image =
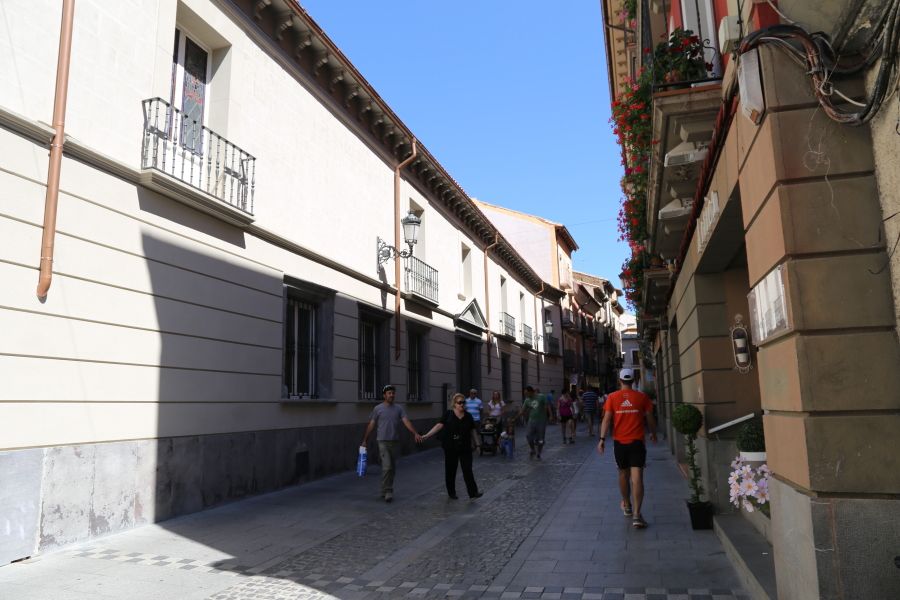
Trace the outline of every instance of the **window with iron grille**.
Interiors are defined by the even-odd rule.
[[[359,326],[359,388],[360,398],[374,400],[378,399],[379,368],[380,358],[378,350],[379,344],[379,328],[377,323],[360,317]]]
[[[421,333],[411,330],[408,333],[408,384],[407,400],[414,401],[424,400],[423,393],[423,357],[424,337]]]
[[[318,356],[317,333],[317,305],[294,297],[288,297],[285,321],[284,383],[288,398],[318,398],[317,379]]]

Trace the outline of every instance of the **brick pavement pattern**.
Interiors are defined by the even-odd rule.
[[[366,479],[345,474],[150,526],[0,568],[0,587],[18,600],[96,598],[219,600],[372,600],[407,599],[676,600],[733,600],[747,598],[712,531],[692,531],[683,501],[688,489],[663,445],[649,448],[644,516],[651,526],[635,531],[620,512],[613,456],[599,457],[594,450],[596,439],[582,435],[575,445],[558,446],[550,439],[542,461],[533,461],[522,451],[511,461],[500,456],[477,458],[474,471],[485,496],[477,501],[447,499],[443,486],[442,456],[434,449],[401,460],[393,505],[378,501],[377,467]]]

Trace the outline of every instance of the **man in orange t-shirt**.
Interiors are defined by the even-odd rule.
[[[643,470],[646,464],[645,421],[650,433],[651,442],[657,443],[656,424],[653,414],[653,404],[649,397],[642,392],[633,389],[634,375],[632,369],[621,369],[619,376],[621,389],[609,395],[604,405],[604,414],[600,429],[598,451],[602,456],[605,450],[605,438],[611,422],[613,426],[614,452],[619,474],[618,480],[622,499],[621,507],[625,516],[632,517],[632,525],[636,528],[644,528],[648,525],[641,515],[641,507],[644,493],[643,482]]]

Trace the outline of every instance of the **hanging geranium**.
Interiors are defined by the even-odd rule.
[[[611,119],[613,130],[622,149],[624,174],[620,182],[623,197],[618,216],[619,239],[629,243],[631,254],[624,264],[621,276],[627,299],[634,308],[639,304],[643,286],[643,271],[650,263],[650,256],[646,249],[646,241],[649,237],[647,217],[649,165],[653,146],[659,141],[652,139],[652,95],[654,86],[666,82],[705,78],[707,67],[703,61],[703,47],[698,37],[691,32],[679,28],[674,30],[669,39],[659,44],[653,51],[649,66],[640,70],[633,79],[628,79],[613,102]],[[630,10],[635,11],[636,3],[631,3]],[[626,2],[626,12],[630,8]]]

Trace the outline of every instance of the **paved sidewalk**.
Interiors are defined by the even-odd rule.
[[[427,451],[401,460],[392,505],[378,500],[378,467],[363,479],[348,473],[116,535],[0,568],[0,600],[126,599],[131,600],[245,600],[321,599],[364,600],[459,598],[585,600],[729,600],[746,597],[714,533],[692,531],[684,501],[688,489],[663,444],[649,447],[644,515],[650,527],[636,531],[621,514],[612,451],[600,458],[595,451],[596,439],[580,435],[575,445],[560,445],[557,427],[549,427],[544,461],[529,460],[522,431],[514,461],[500,456],[475,458],[475,475],[485,496],[476,501],[447,499],[444,489],[441,451]]]

